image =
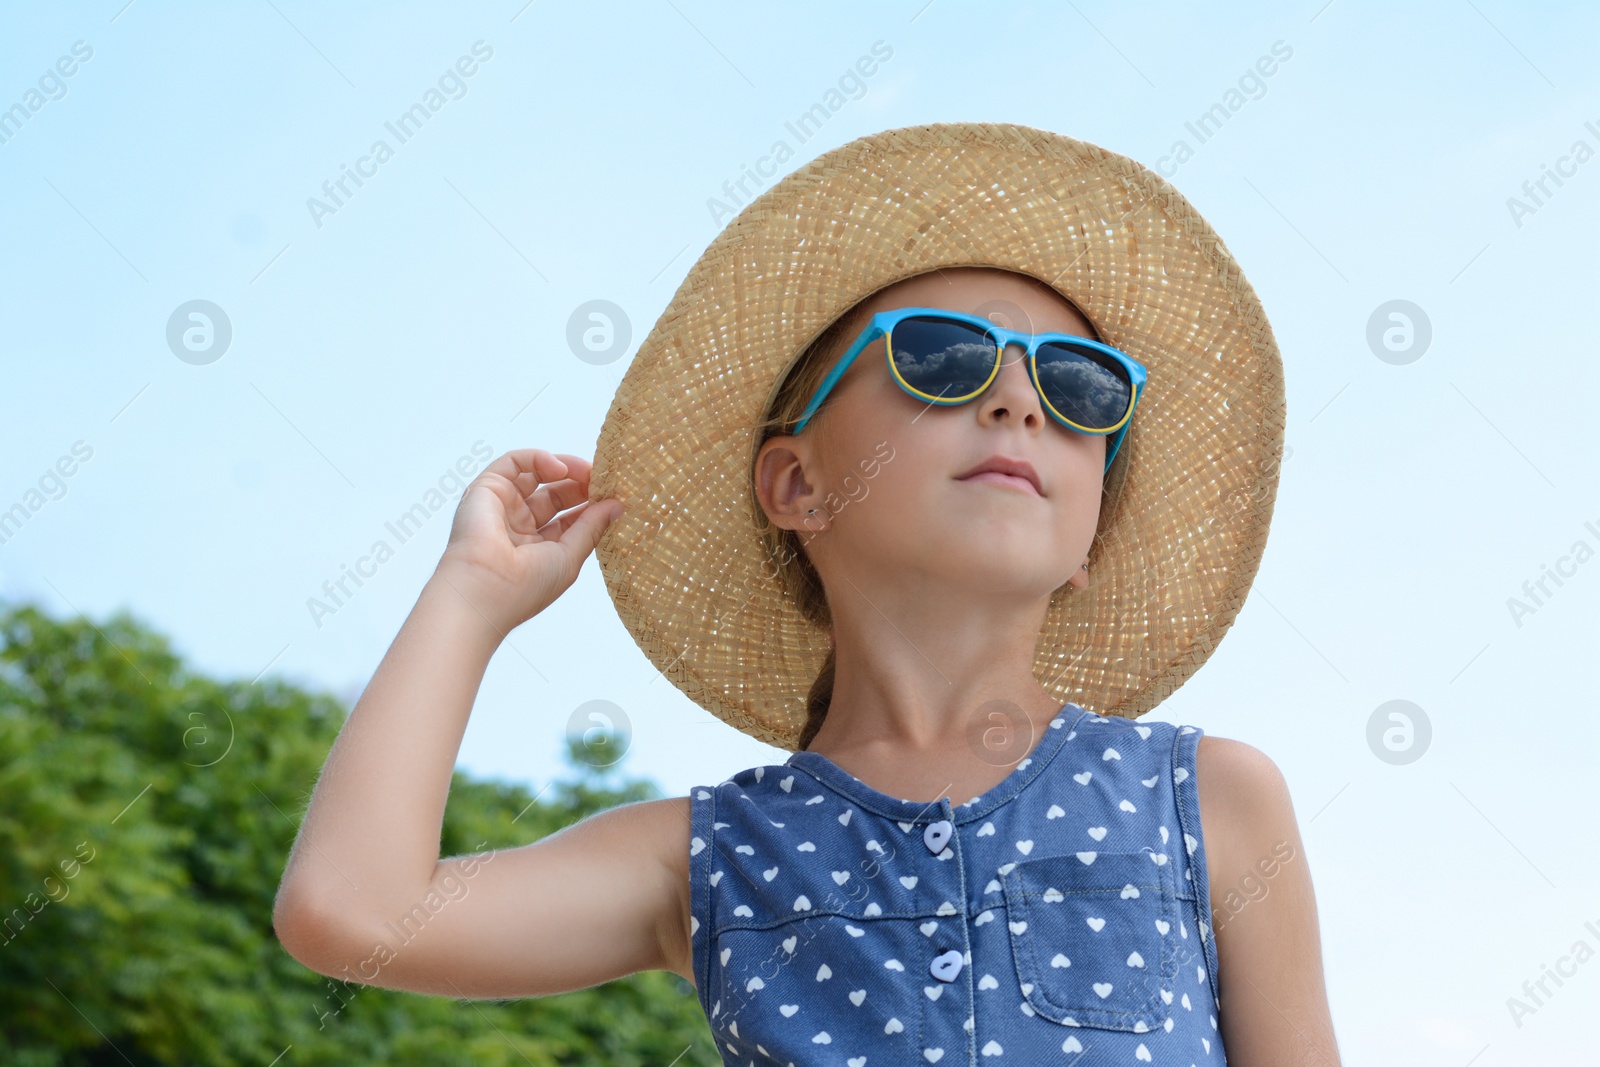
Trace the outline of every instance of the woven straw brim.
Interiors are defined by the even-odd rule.
[[[758,535],[749,492],[756,425],[774,385],[811,340],[855,301],[899,279],[948,265],[990,265],[1028,274],[1051,285],[1084,312],[1105,340],[1147,367],[1148,385],[1109,477],[1119,485],[1105,499],[1086,589],[1057,589],[1036,645],[1035,677],[1058,698],[1106,715],[1137,717],[1181,685],[1210,655],[1238,612],[1259,566],[1276,494],[1286,412],[1281,359],[1262,305],[1221,239],[1173,186],[1135,161],[1063,135],[1011,124],[948,123],[888,130],[831,150],[787,176],[744,209],[701,255],[641,346],[619,385],[596,444],[590,498],[621,497],[629,508],[601,537],[596,555],[619,617],[647,656],[687,696],[737,729],[791,751],[806,721],[805,697],[828,652],[828,640],[788,599]]]

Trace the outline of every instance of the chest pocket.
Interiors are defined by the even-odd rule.
[[[1083,854],[1093,860],[1087,864],[1077,855],[1049,856],[1018,862],[1004,877],[1010,941],[1024,998],[1038,1015],[1054,1022],[1142,1033],[1167,1022],[1175,975],[1178,910],[1171,861],[1156,862],[1157,853],[1143,852]]]
[[[922,1063],[923,1012],[945,992],[961,995],[930,972],[939,950],[960,944],[963,917],[858,919],[824,914],[762,927],[727,927],[712,941],[713,988],[718,991],[710,1021],[720,1045],[732,1055],[726,1062],[743,1064],[757,1051],[756,1063],[863,1063],[870,1052],[872,1063]],[[818,1060],[820,1044],[838,1059]]]

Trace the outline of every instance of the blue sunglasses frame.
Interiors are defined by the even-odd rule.
[[[885,356],[892,379],[909,395],[932,404],[951,406],[966,403],[982,395],[998,376],[1005,347],[1014,343],[1025,347],[1030,378],[1047,412],[1061,425],[1072,431],[1090,435],[1109,435],[1105,465],[1108,470],[1127,432],[1147,379],[1147,368],[1119,349],[1079,335],[1054,332],[1034,334],[1004,328],[980,316],[942,308],[910,307],[878,312],[822,382],[799,419],[793,434],[802,432],[820,405],[860,352],[879,337],[886,337]],[[892,333],[894,325],[909,317],[937,317],[981,328],[996,341],[996,358],[990,377],[974,392],[964,397],[948,398],[932,396],[909,385],[900,374],[894,360]],[[1057,341],[1088,348],[1113,358],[1126,369],[1133,389],[1128,410],[1115,426],[1104,429],[1085,428],[1060,414],[1046,397],[1038,377],[1036,355],[1039,344]]]

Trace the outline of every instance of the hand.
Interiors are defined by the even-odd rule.
[[[576,455],[556,454],[540,449],[519,449],[505,453],[493,461],[470,483],[460,500],[437,572],[473,605],[502,634],[542,611],[569,587],[605,529],[624,509],[620,499],[590,502],[588,498],[592,462]]]

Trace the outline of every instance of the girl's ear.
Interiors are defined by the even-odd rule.
[[[1077,589],[1087,588],[1089,575],[1088,569],[1088,561],[1086,560],[1067,582]]]
[[[772,522],[780,528],[793,529],[803,528],[808,519],[813,517],[812,507],[819,495],[805,478],[802,455],[810,445],[792,437],[774,437],[764,443],[756,461],[755,486],[758,499]]]

